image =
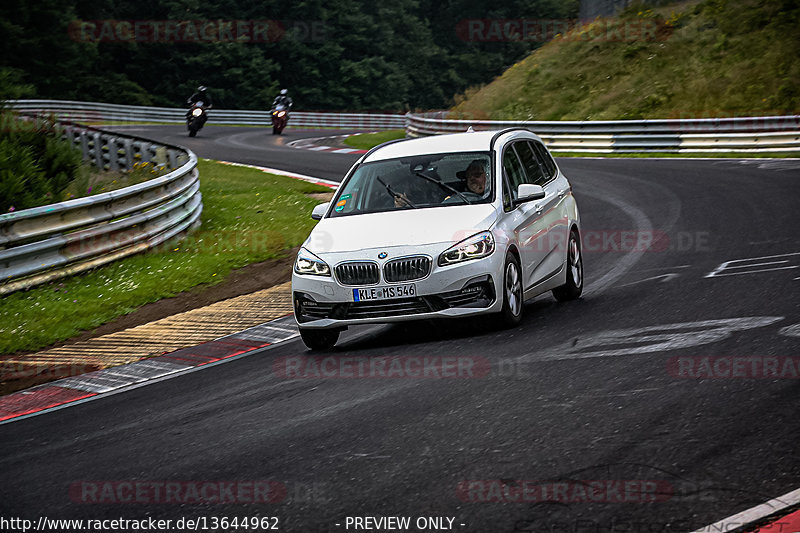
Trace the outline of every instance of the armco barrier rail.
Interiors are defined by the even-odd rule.
[[[180,147],[155,143],[148,140],[69,123],[62,123],[67,138],[81,147],[85,159],[91,160],[96,166],[110,170],[131,169],[135,162],[149,162],[171,171],[154,179],[115,191],[0,215],[0,295],[30,287],[82,271],[149,249],[186,232],[200,223],[202,204],[195,154]]]
[[[475,130],[497,130],[510,127],[525,127],[538,134],[553,151],[585,153],[704,152],[800,152],[800,115],[759,117],[696,119],[623,120],[619,121],[501,121],[454,119],[448,111],[418,114],[408,114],[407,135],[414,137],[467,131],[470,126]]]
[[[732,118],[632,120],[610,121],[498,121],[465,119],[445,111],[406,115],[293,112],[290,124],[296,127],[365,129],[378,130],[405,128],[408,136],[413,137],[466,131],[468,127],[478,130],[494,130],[511,127],[526,127],[538,134],[553,151],[587,153],[696,152],[800,152],[800,115]],[[50,112],[62,118],[87,122],[137,122],[180,123],[184,121],[185,109],[133,106],[100,103],[48,100],[18,100],[9,102],[12,107],[21,111]],[[208,124],[269,126],[270,122],[269,112],[212,109]]]
[[[60,118],[84,123],[115,122],[136,122],[181,123],[185,121],[186,109],[121,105],[101,103],[51,100],[18,100],[9,101],[9,105],[20,112],[51,113]],[[368,128],[376,130],[401,129],[406,128],[406,119],[404,115],[381,114],[321,113],[292,111],[289,126],[297,127],[342,128]],[[209,125],[244,125],[267,126],[271,124],[270,110],[227,110],[213,108],[209,113]]]

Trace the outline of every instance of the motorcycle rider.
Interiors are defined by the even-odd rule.
[[[212,98],[206,86],[201,85],[197,89],[197,91],[186,101],[190,108],[186,113],[186,119],[189,119],[191,112],[191,107],[198,102],[202,102],[205,110],[211,109],[212,105]],[[202,124],[204,124],[207,119],[207,114],[204,114]]]
[[[293,104],[292,98],[288,94],[288,90],[284,88],[280,92],[280,93],[274,100],[272,105],[272,109],[275,109],[276,106],[281,104],[285,105],[290,110]]]
[[[202,101],[207,109],[210,109],[212,106],[212,99],[210,94],[206,86],[202,85],[198,87],[196,92],[187,100],[187,104],[192,105],[199,101]]]

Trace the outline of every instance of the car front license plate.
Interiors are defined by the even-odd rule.
[[[356,302],[362,301],[381,300],[407,298],[416,296],[416,288],[415,284],[405,284],[392,286],[376,287],[361,289],[353,289],[353,301]]]

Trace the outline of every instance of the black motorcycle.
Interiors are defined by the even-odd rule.
[[[203,101],[196,101],[192,106],[187,114],[187,128],[189,132],[189,137],[195,137],[197,133],[203,126],[207,120],[208,116],[207,109]]]
[[[273,131],[273,135],[280,135],[288,123],[289,115],[289,107],[283,104],[278,104],[272,109],[271,116]]]

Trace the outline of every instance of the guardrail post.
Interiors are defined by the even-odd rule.
[[[175,150],[168,150],[167,152],[169,169],[173,169],[178,168],[177,155]]]
[[[90,159],[89,143],[88,134],[84,131],[80,132],[79,140],[82,153],[82,156],[84,160]]]
[[[123,139],[124,153],[124,166],[126,170],[131,170],[133,166],[133,158],[134,154],[133,143],[131,139]]]
[[[92,150],[92,155],[94,163],[97,168],[102,170],[104,167],[104,162],[102,146],[102,141],[100,133],[96,132],[92,134],[93,145]]]
[[[119,159],[117,139],[113,137],[109,137],[108,142],[109,170],[115,172],[119,170]]]
[[[74,141],[74,128],[69,125],[64,127],[64,136],[71,146],[74,146],[75,142]]]

